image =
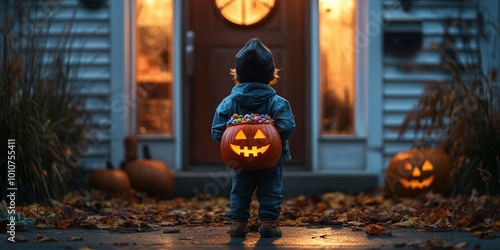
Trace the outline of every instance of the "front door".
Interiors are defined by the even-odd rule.
[[[306,116],[307,96],[309,85],[306,80],[305,42],[308,38],[305,33],[306,8],[304,0],[298,0],[252,1],[248,0],[236,1],[223,1],[219,11],[214,0],[190,0],[185,7],[188,14],[186,29],[194,36],[194,40],[186,39],[187,45],[192,44],[194,49],[186,52],[185,70],[188,76],[183,87],[186,99],[184,110],[188,111],[183,118],[187,128],[185,136],[187,144],[184,149],[185,157],[189,166],[204,166],[223,165],[218,146],[211,137],[211,125],[215,109],[222,99],[229,94],[234,84],[229,73],[230,68],[235,68],[235,55],[244,44],[252,37],[257,37],[273,51],[276,67],[281,68],[280,77],[277,84],[273,86],[279,94],[290,102],[297,126],[290,142],[292,161],[286,164],[305,166],[308,144],[306,137],[306,129],[309,118]],[[249,19],[243,12],[245,7],[236,2],[251,2],[257,9],[262,2],[272,3],[262,8],[270,8],[269,13],[261,11],[262,16],[257,19],[263,19],[253,24],[246,23],[237,24],[231,16]]]

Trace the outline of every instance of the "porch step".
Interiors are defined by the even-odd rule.
[[[347,174],[325,173],[297,172],[285,172],[283,178],[283,195],[285,199],[300,195],[310,196],[311,195],[318,195],[325,192],[332,192],[337,191],[349,193],[356,193],[372,191],[377,188],[378,182],[378,176],[374,174]],[[231,186],[231,177],[229,171],[215,171],[206,173],[192,172],[178,172],[174,174],[174,191],[171,197],[217,196],[229,197]]]

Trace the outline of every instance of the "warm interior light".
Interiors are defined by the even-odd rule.
[[[172,121],[171,117],[172,107],[171,102],[172,98],[171,94],[172,70],[172,45],[171,47],[173,24],[173,0],[136,0],[136,32],[135,36],[136,40],[136,81],[137,85],[136,92],[137,108],[136,112],[137,130],[138,134],[171,134],[171,127]]]
[[[137,23],[139,26],[148,25],[170,25],[172,21],[172,14],[173,16],[172,7],[172,0],[137,0]]]
[[[355,34],[356,0],[319,0],[320,25],[321,77],[321,88],[323,99],[323,133],[332,134],[354,134],[355,72]]]
[[[275,4],[275,0],[215,0],[215,4],[221,15],[229,21],[236,24],[241,25],[251,25],[256,23],[260,21],[266,17],[271,11]]]

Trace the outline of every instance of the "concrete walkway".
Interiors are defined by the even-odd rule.
[[[348,227],[336,226],[323,226],[297,227],[287,226],[281,227],[284,235],[279,238],[261,238],[258,232],[250,232],[246,238],[231,238],[228,233],[229,225],[217,227],[165,227],[149,232],[116,232],[105,230],[68,229],[59,230],[53,229],[29,229],[23,232],[17,232],[17,236],[24,237],[28,241],[11,243],[6,240],[8,236],[4,234],[0,242],[0,249],[30,250],[37,249],[77,249],[81,250],[102,249],[313,249],[347,249],[432,249],[448,248],[465,249],[500,249],[500,234],[492,239],[484,239],[474,236],[472,232],[419,232],[414,229],[391,229],[391,236],[371,236],[362,231],[355,231]],[[37,237],[45,240],[45,242],[38,242]]]

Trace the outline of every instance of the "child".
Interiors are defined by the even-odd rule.
[[[252,38],[246,44],[236,55],[236,68],[230,70],[235,83],[230,95],[223,100],[216,109],[212,125],[212,138],[219,143],[226,128],[226,124],[233,114],[268,114],[274,120],[274,124],[280,135],[282,143],[282,150],[279,162],[273,168],[262,170],[232,170],[232,187],[230,197],[230,211],[228,215],[233,221],[229,232],[232,237],[245,237],[248,231],[247,223],[250,216],[249,211],[252,197],[255,192],[260,204],[258,215],[260,222],[259,230],[261,237],[279,237],[282,233],[277,220],[280,214],[282,199],[282,163],[291,159],[288,142],[295,129],[295,121],[288,101],[282,97],[277,95],[275,90],[270,85],[275,84],[278,77],[278,71],[275,67],[272,52],[256,38]]]

